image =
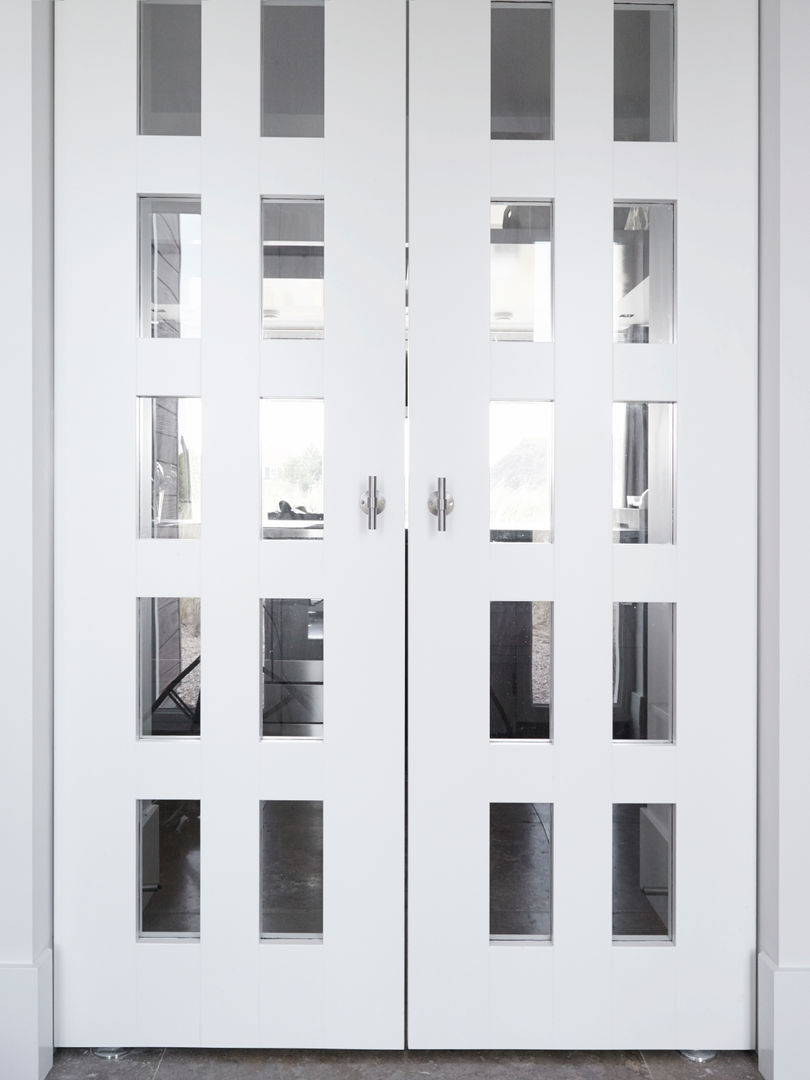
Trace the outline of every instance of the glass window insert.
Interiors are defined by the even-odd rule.
[[[169,538],[194,539],[200,537],[201,447],[201,402],[199,398],[138,398],[139,538]]]
[[[142,938],[199,938],[200,932],[200,800],[185,800],[145,799],[137,802],[138,852],[138,936]]]
[[[552,206],[550,202],[538,203],[498,201],[491,204],[490,238],[491,242],[491,339],[496,341],[523,340],[548,342],[552,337]]]
[[[262,599],[261,604],[261,676],[262,736],[323,737],[323,674],[324,604],[322,599]]]
[[[201,205],[199,199],[142,196],[139,200],[140,298],[140,336],[150,338],[201,338]]]
[[[263,199],[262,204],[262,321],[264,338],[318,338],[323,336],[324,314],[324,205],[322,200],[283,200]]]
[[[675,604],[651,602],[647,603],[614,603],[613,608],[613,738],[617,740],[640,740],[669,742],[673,741],[675,697]]]
[[[652,941],[673,941],[674,915],[674,837],[675,809],[672,804],[613,804],[613,941],[646,939]]]
[[[201,128],[201,0],[140,0],[138,7],[139,13],[139,135],[200,135]]]
[[[491,6],[491,138],[499,139],[549,140],[552,136],[552,4],[523,0],[494,0]]]
[[[490,941],[528,938],[550,941],[552,934],[552,805],[548,803],[523,804],[515,803],[491,803],[490,808]]]
[[[261,20],[262,54],[261,58],[262,92],[261,136],[323,137],[324,131],[324,0],[263,0]]]
[[[675,59],[675,6],[664,4],[616,4],[614,8],[614,140],[619,141],[674,141]]]
[[[138,699],[139,735],[143,737],[164,736],[198,736],[200,732],[200,691],[201,669],[200,602],[198,598],[165,598],[143,597],[137,599]]]
[[[675,538],[675,404],[662,402],[618,402],[613,404],[613,540],[618,543],[673,543]]]
[[[260,933],[263,938],[323,938],[323,803],[319,801],[297,800],[275,800],[261,802],[261,924]]]
[[[552,604],[544,601],[511,601],[490,603],[490,738],[549,740],[551,727],[552,689]]]
[[[490,540],[506,542],[550,542],[552,537],[553,413],[553,402],[500,402],[490,403]]]
[[[322,539],[324,519],[323,445],[324,435],[324,408],[322,400],[284,400],[262,399],[260,409],[262,489],[262,535],[264,539]]]
[[[614,207],[613,275],[614,287],[614,341],[620,343],[643,343],[666,344],[674,342],[674,203],[618,204]]]

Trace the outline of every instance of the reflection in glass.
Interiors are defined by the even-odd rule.
[[[496,139],[550,139],[552,135],[551,111],[552,93],[552,4],[522,0],[493,0],[491,8],[491,138]]]
[[[261,607],[262,647],[262,735],[267,736],[298,736],[321,737],[323,732],[323,665],[324,607],[322,599],[262,599]]]
[[[192,198],[171,198],[141,197],[139,201],[140,259],[140,336],[154,338],[201,338],[201,221],[200,200]]]
[[[490,738],[514,738],[549,739],[552,695],[552,604],[544,601],[510,601],[490,603]]]
[[[319,338],[323,336],[324,316],[324,205],[322,200],[279,200],[263,199],[262,204],[262,313],[263,337]]]
[[[670,804],[613,804],[613,940],[642,939],[669,941],[673,938],[674,820],[674,806]]]
[[[160,800],[146,799],[137,802],[139,878],[139,937],[200,937],[200,800]]]
[[[261,136],[312,137],[324,136],[324,4],[321,0],[262,0],[261,41],[262,105]]]
[[[675,604],[653,602],[649,603],[614,603],[613,608],[613,739],[620,740],[673,741],[675,645]]]
[[[675,404],[658,402],[616,402],[613,406],[613,540],[618,543],[674,543],[674,453],[675,443],[674,420]]]
[[[553,407],[552,402],[492,402],[490,406],[490,539],[494,541],[551,542],[552,489]]]
[[[550,203],[520,203],[497,202],[491,204],[490,236],[491,246],[491,339],[497,341],[514,340],[551,341],[552,275],[552,209]]]
[[[199,398],[154,397],[138,399],[139,518],[138,537],[143,538],[200,538],[201,403]]]
[[[532,938],[550,941],[552,922],[552,805],[548,803],[491,803],[490,808],[490,939]]]
[[[323,441],[324,435],[323,404],[322,400],[282,400],[262,399],[260,407],[263,538],[321,539],[323,534]]]
[[[165,598],[143,597],[137,599],[138,703],[139,733],[142,737],[161,736],[194,736],[200,734],[200,600],[196,598]]]
[[[201,5],[193,0],[139,0],[139,135],[200,135],[201,126]]]
[[[674,339],[674,203],[626,204],[614,205],[613,281],[614,319],[614,342],[670,344]]]
[[[323,933],[323,805],[322,801],[290,800],[277,800],[261,802],[261,937],[296,937],[321,938]]]
[[[673,141],[674,135],[674,6],[661,4],[616,4],[614,10],[614,140],[619,141]]]

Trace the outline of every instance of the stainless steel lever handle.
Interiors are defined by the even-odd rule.
[[[360,507],[362,511],[368,515],[368,529],[373,532],[377,527],[377,515],[385,510],[386,502],[385,498],[377,489],[377,475],[369,475],[368,480],[368,489],[362,496],[360,502]]]
[[[437,527],[439,532],[446,532],[446,515],[452,513],[454,506],[454,500],[452,496],[448,496],[446,492],[446,477],[439,477],[437,483],[437,490],[431,494],[428,500],[428,508],[431,513],[438,518]]]

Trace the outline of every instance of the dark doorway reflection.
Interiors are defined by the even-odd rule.
[[[552,688],[552,604],[544,601],[491,602],[490,609],[490,738],[507,738],[550,739]]]
[[[140,885],[139,933],[143,936],[198,937],[200,930],[200,800],[149,800],[138,802]]]
[[[262,736],[278,736],[321,737],[323,733],[323,678],[324,604],[322,599],[262,599],[261,605],[262,649]]]
[[[672,741],[673,735],[675,672],[675,605],[668,603],[616,603],[613,607],[613,738],[619,740]]]
[[[320,937],[323,932],[323,802],[308,800],[274,800],[261,803],[261,936],[289,936]]]
[[[674,807],[670,804],[613,804],[613,939],[640,938],[671,940],[673,921],[673,849]]]
[[[201,681],[200,598],[142,597],[137,599],[138,697],[139,732],[142,737],[165,736],[199,736],[200,730]]]
[[[490,807],[490,937],[528,937],[550,939],[552,918],[552,859],[551,855],[552,807],[547,803],[492,803]]]

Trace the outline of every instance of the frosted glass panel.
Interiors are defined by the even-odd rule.
[[[553,403],[549,402],[492,402],[490,406],[490,539],[494,541],[523,542],[550,542],[552,534]]]
[[[491,247],[491,340],[521,340],[550,341],[552,336],[552,208],[550,203],[497,202],[491,205],[490,233]]]
[[[262,136],[309,137],[324,136],[324,0],[264,0],[262,7]]]
[[[551,3],[539,3],[528,0],[493,0],[491,12],[491,135],[493,139],[550,139],[552,135],[552,8]]]
[[[143,135],[199,135],[201,128],[201,6],[199,0],[182,0],[176,3],[169,0],[139,0],[139,133]]]
[[[199,398],[138,398],[139,538],[195,539],[200,537],[201,453],[201,402]]]

